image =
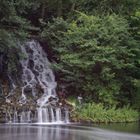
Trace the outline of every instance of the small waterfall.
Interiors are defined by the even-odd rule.
[[[27,122],[30,122],[31,120],[31,111],[27,111]]]
[[[12,78],[8,73],[9,82],[10,80],[10,86],[11,84],[9,93],[6,97],[6,100],[9,96],[13,95],[16,88],[16,86],[13,79]]]
[[[69,123],[69,112],[66,108],[65,113],[65,122],[68,123]]]
[[[23,54],[23,58],[20,62],[22,67],[22,71],[21,82],[22,80],[21,87],[21,95],[18,101],[20,106],[20,109],[15,111],[13,116],[13,122],[27,123],[32,122],[42,123],[57,122],[67,122],[64,120],[68,120],[68,112],[67,115],[63,113],[62,109],[58,108],[58,102],[55,89],[57,85],[56,80],[55,82],[55,77],[51,68],[50,67],[50,63],[47,57],[46,53],[42,48],[38,42],[33,40],[33,41],[26,42],[24,45],[21,45],[21,50]],[[31,103],[30,104],[31,99],[35,99],[35,104],[30,105]],[[13,89],[15,89],[16,88],[14,84],[13,85]],[[32,106],[32,110],[31,112],[30,106]],[[67,117],[67,119],[64,118]]]
[[[54,111],[52,107],[51,110],[51,122],[55,122]]]
[[[61,110],[62,109],[58,108],[56,110],[56,120],[57,122],[61,122],[62,120],[61,116],[62,112],[61,114]]]
[[[48,116],[49,112],[48,114],[48,108],[43,108],[42,111],[42,119],[44,123],[48,123],[49,121],[49,117]]]
[[[42,108],[38,108],[37,111],[38,116],[36,117],[38,118],[37,121],[39,123],[43,123],[42,112]]]
[[[20,123],[23,123],[27,122],[26,115],[24,111],[21,113],[20,119]]]
[[[13,122],[16,123],[18,122],[18,115],[16,110],[14,113],[14,115]]]

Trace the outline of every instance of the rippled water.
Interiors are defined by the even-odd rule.
[[[133,134],[123,133],[112,131],[102,129],[93,127],[82,126],[74,125],[37,125],[39,126],[33,125],[7,125],[2,124],[1,126],[0,124],[0,140],[140,140],[140,135]]]

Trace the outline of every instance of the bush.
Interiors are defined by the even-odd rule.
[[[58,75],[58,83],[64,83],[69,86],[67,90],[68,90],[70,95],[79,94],[84,94],[88,103],[91,100],[98,103],[101,102],[110,106],[114,104],[119,105],[127,104],[128,103],[132,103],[132,96],[136,89],[133,84],[133,79],[138,79],[139,75],[139,68],[137,64],[139,60],[136,54],[139,54],[140,50],[138,45],[135,39],[131,36],[130,31],[130,27],[128,21],[123,17],[114,14],[101,17],[99,16],[95,16],[87,15],[83,13],[77,12],[73,19],[65,20],[61,18],[55,18],[52,22],[47,24],[47,27],[43,29],[42,35],[47,41],[48,45],[52,48],[54,56],[53,57],[55,61],[54,65],[56,72]]]
[[[87,103],[85,105],[84,103],[82,107],[77,107],[76,111],[77,117],[80,120],[85,121],[89,120],[93,122],[103,122],[107,123],[112,122],[129,122],[138,121],[139,119],[139,113],[135,110],[132,109],[128,106],[126,106],[122,108],[116,108],[115,106],[107,109],[107,108],[104,107],[103,104]]]

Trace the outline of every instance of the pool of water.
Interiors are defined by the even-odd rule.
[[[75,124],[63,125],[55,125],[57,124],[51,125],[33,125],[21,124],[23,125],[15,124],[17,125],[9,124],[1,124],[0,127],[0,140],[140,140],[140,135],[138,134],[132,134],[119,132],[107,130],[101,128],[90,126],[83,126]]]

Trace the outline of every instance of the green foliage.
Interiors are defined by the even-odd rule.
[[[140,23],[140,0],[93,0],[66,0],[68,1],[60,0],[17,0],[0,0],[0,55],[4,55],[3,64],[6,65],[4,71],[11,72],[17,72],[19,63],[20,52],[17,44],[28,37],[37,35],[44,41],[48,43],[49,48],[51,48],[54,68],[55,68],[58,79],[58,83],[65,83],[70,94],[73,95],[83,93],[85,102],[93,101],[100,102],[109,107],[114,105],[121,106],[125,104],[130,104],[139,109],[139,102],[140,98],[139,93],[139,87],[138,82],[140,78]]]
[[[22,16],[20,15],[24,13],[26,9],[31,3],[28,2],[24,0],[20,1],[18,0],[14,1],[6,0],[2,0],[0,3],[0,55],[4,56],[3,57],[2,63],[1,61],[1,67],[3,67],[2,65],[4,65],[5,69],[2,70],[5,72],[6,74],[6,72],[10,73],[13,72],[17,72],[17,67],[19,64],[19,58],[20,54],[19,47],[19,42],[22,43],[22,42],[28,35],[27,31],[30,26],[30,25],[29,21]]]
[[[134,79],[133,81],[134,85],[136,88],[137,89],[135,93],[134,92],[133,103],[133,107],[140,110],[140,80]]]
[[[90,100],[94,100],[96,102],[102,102],[109,105],[126,103],[131,102],[131,95],[135,90],[132,80],[135,78],[137,79],[139,77],[135,77],[139,70],[138,64],[139,60],[136,54],[140,54],[140,50],[138,46],[138,42],[132,37],[129,31],[131,27],[126,19],[120,16],[114,14],[106,16],[101,17],[97,16],[89,16],[85,14],[78,12],[76,17],[72,20],[64,20],[61,18],[54,19],[52,23],[48,23],[48,25],[42,33],[42,37],[46,38],[46,39],[54,51],[56,59],[58,63],[55,63],[54,66],[59,73],[60,82],[66,83],[70,85],[74,89],[76,93],[82,93],[86,95],[90,96]],[[127,100],[123,100],[124,96]]]
[[[77,114],[78,114],[77,118],[80,120],[87,120],[87,121],[89,120],[93,122],[103,122],[107,123],[112,122],[129,122],[138,121],[139,119],[139,113],[136,111],[132,109],[128,106],[126,106],[122,108],[117,108],[114,106],[111,108],[106,108],[102,105],[104,104],[87,103],[89,104],[85,104],[82,106],[82,110],[81,108],[77,108],[76,113]]]
[[[107,14],[114,13],[123,15],[128,16],[132,14],[138,9],[140,5],[140,1],[138,0],[132,0],[134,1],[130,0],[99,0],[101,1],[96,0],[92,1],[94,0],[81,0],[81,4],[79,5],[79,9],[80,9],[85,12],[92,14]]]

